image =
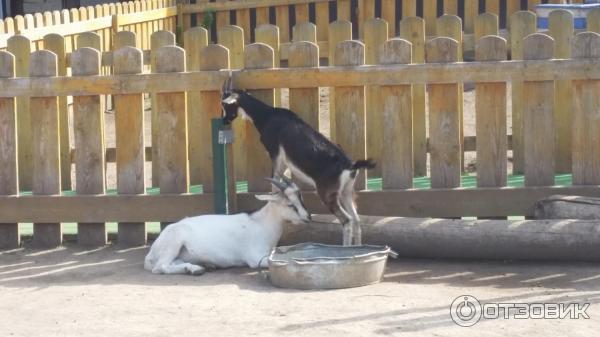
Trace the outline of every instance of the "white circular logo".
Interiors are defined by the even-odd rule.
[[[458,325],[464,327],[469,327],[474,325],[481,319],[482,315],[482,307],[479,301],[475,297],[468,295],[461,295],[454,300],[451,305],[450,310],[450,315],[453,321]]]

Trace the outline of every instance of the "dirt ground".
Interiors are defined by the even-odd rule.
[[[221,270],[196,277],[155,275],[143,270],[142,265],[148,247],[121,250],[113,245],[88,252],[74,245],[46,251],[24,249],[0,252],[0,336],[45,336],[252,336],[373,336],[386,335],[411,336],[595,336],[600,328],[600,269],[597,264],[482,261],[450,261],[403,259],[389,262],[383,283],[351,289],[320,291],[300,291],[275,288],[258,272],[246,269]],[[560,302],[592,303],[587,311],[590,319],[569,320],[513,319],[481,320],[473,327],[459,327],[450,319],[450,303],[460,295],[471,295],[483,302],[521,303]]]

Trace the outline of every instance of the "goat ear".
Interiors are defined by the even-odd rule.
[[[262,194],[258,195],[258,194],[254,196],[259,200],[264,201],[274,201],[278,199],[278,195],[276,194]]]

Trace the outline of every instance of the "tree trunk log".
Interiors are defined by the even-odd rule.
[[[600,219],[600,198],[585,197],[579,196],[574,196],[554,195],[536,202],[534,210],[535,219]]]

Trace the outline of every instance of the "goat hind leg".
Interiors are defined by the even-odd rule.
[[[336,200],[334,204],[330,205],[330,210],[340,221],[342,225],[343,229],[343,245],[348,246],[352,245],[353,229],[351,217],[344,209],[341,205],[339,201]]]
[[[352,184],[348,183],[342,191],[342,195],[340,197],[340,201],[343,208],[350,218],[351,226],[353,227],[352,236],[351,240],[353,245],[362,245],[362,232],[360,223],[360,219],[354,201],[353,181]]]

